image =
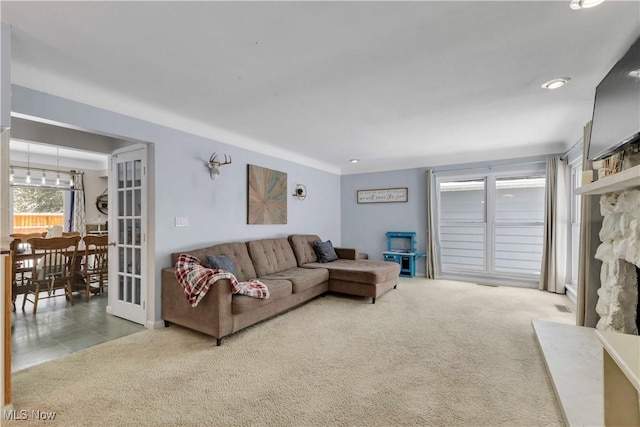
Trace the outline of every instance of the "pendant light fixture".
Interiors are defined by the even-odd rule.
[[[56,179],[56,185],[60,185],[60,181],[59,164],[59,148],[56,148],[56,174],[57,172]]]
[[[28,184],[32,183],[31,182],[30,163],[30,144],[27,144],[28,153],[27,154],[27,172],[25,182]]]

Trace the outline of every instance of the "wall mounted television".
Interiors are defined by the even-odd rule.
[[[629,50],[614,66],[596,88],[590,143],[588,154],[588,160],[597,160],[612,154],[635,142],[640,141],[640,38],[634,42]]]

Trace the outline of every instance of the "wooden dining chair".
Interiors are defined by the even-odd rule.
[[[11,286],[12,291],[11,298],[14,312],[16,310],[15,303],[18,295],[24,294],[27,287],[28,279],[32,271],[30,266],[23,255],[24,251],[22,247],[23,243],[20,239],[14,239],[10,244],[11,266],[10,276],[12,281]]]
[[[42,238],[33,238],[28,240],[33,257],[38,256],[38,261],[33,263],[31,275],[28,281],[27,291],[22,304],[23,311],[27,301],[34,303],[33,315],[36,314],[39,299],[65,296],[73,306],[72,283],[74,278],[78,243],[80,239],[79,235],[72,237]],[[63,289],[65,294],[55,294],[56,289]],[[46,296],[41,296],[41,292],[47,292]],[[33,295],[33,300],[28,298]]]
[[[34,259],[31,255],[24,255],[29,249],[27,242],[30,238],[46,237],[47,231],[40,233],[14,233],[10,235],[13,239],[10,245],[10,249],[12,261],[11,268],[12,294],[11,298],[14,312],[16,309],[15,303],[18,295],[22,295],[26,292],[28,279],[30,278]]]
[[[71,232],[62,232],[62,237],[68,237],[81,236],[81,233],[77,231],[73,231]]]
[[[82,263],[82,275],[84,280],[86,300],[88,301],[92,290],[97,294],[102,293],[108,285],[108,235],[97,236],[95,235],[88,235],[83,238],[84,246],[84,253]]]
[[[46,237],[47,233],[47,231],[43,231],[45,232],[29,233],[16,233],[10,234],[10,238],[11,237],[15,239],[19,239],[23,242],[26,243],[28,239],[33,238],[42,238]]]

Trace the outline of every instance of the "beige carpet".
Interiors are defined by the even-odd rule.
[[[73,354],[61,359],[15,373],[13,385],[15,410],[56,411],[55,421],[32,423],[39,425],[85,426],[90,425],[261,425],[384,426],[407,425],[450,426],[523,426],[560,425],[564,422],[529,321],[537,318],[573,324],[573,315],[557,311],[553,304],[569,304],[566,297],[530,289],[479,286],[474,284],[420,279],[401,279],[400,285],[372,305],[359,298],[329,295],[227,338],[219,348],[209,337],[178,327],[144,331]],[[29,425],[25,421],[2,424]]]

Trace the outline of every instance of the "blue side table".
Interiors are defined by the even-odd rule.
[[[415,232],[387,232],[387,251],[383,252],[383,257],[385,261],[390,261],[398,263],[401,267],[400,274],[401,277],[415,277],[415,265],[417,258],[426,257],[426,253],[419,253],[415,251]]]

